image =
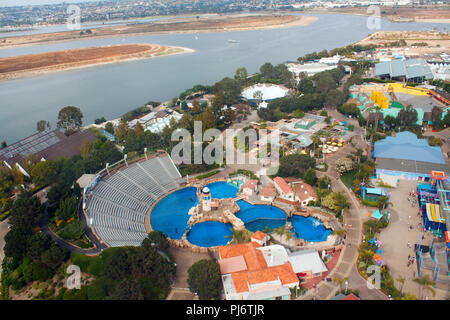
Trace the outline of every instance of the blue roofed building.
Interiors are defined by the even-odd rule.
[[[413,133],[406,131],[396,134],[396,136],[388,137],[382,140],[375,142],[373,156],[376,160],[376,171],[377,177],[383,179],[384,176],[395,176],[399,179],[416,180],[423,180],[428,181],[431,177],[431,171],[445,171],[448,177],[449,173],[448,166],[440,147],[436,146],[429,146],[427,139],[420,139]]]
[[[387,79],[401,81],[406,82],[410,82],[421,83],[427,80],[433,80],[433,74],[431,69],[428,65],[425,60],[421,59],[415,59],[401,60],[395,59],[397,60],[386,61],[380,62],[375,65],[374,75],[382,79]]]

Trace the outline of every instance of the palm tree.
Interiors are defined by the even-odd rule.
[[[433,295],[434,296],[437,294],[433,288],[435,286],[435,282],[432,280],[430,280],[428,275],[422,276],[424,277],[414,279],[413,281],[420,285],[420,299],[423,299],[423,294],[424,290],[430,291]]]
[[[348,279],[348,277],[343,277],[345,278],[334,278],[333,280],[339,287],[339,291],[342,291],[342,284],[344,284]]]
[[[379,207],[379,209],[383,210],[388,206],[393,206],[393,203],[391,202],[389,202],[389,198],[386,196],[382,196],[377,199],[377,203]]]
[[[231,238],[232,238],[232,243],[240,243],[247,242],[250,240],[251,236],[252,233],[246,229],[242,230],[233,229],[232,234],[231,236],[226,236],[224,237]]]
[[[400,294],[402,294],[402,290],[404,286],[406,280],[403,276],[399,276],[397,279],[398,282],[401,283],[400,292]]]

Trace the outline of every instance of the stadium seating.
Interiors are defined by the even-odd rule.
[[[125,166],[110,175],[105,176],[101,182],[100,180],[87,197],[86,207],[85,211],[89,219],[90,226],[98,237],[106,244],[111,247],[126,246],[139,246],[147,236],[144,222],[149,209],[156,200],[171,191],[179,187],[179,182],[182,177],[168,155],[151,158],[147,160]]]

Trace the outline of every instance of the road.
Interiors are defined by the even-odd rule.
[[[4,255],[4,251],[3,251],[5,243],[4,238],[8,231],[9,231],[8,226],[8,219],[4,220],[5,221],[0,222],[0,273],[2,269],[1,265],[1,261],[3,261]]]

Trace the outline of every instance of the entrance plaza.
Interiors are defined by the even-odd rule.
[[[383,229],[378,236],[378,239],[382,241],[382,247],[384,251],[382,256],[384,261],[388,266],[395,281],[395,285],[405,293],[411,293],[419,298],[420,294],[420,285],[412,280],[418,277],[416,263],[408,265],[408,256],[415,257],[414,245],[418,242],[420,232],[421,241],[421,245],[430,246],[432,237],[431,232],[423,232],[422,218],[419,214],[419,207],[416,196],[409,197],[411,201],[408,201],[409,193],[416,190],[417,186],[417,181],[401,180],[397,187],[389,190],[391,193],[390,202],[393,204],[389,206],[390,222],[387,228]],[[448,298],[448,292],[449,288],[438,284],[437,288],[435,288],[436,296],[428,291],[422,292],[426,299],[440,300]],[[423,268],[421,276],[428,275],[431,280],[433,271]],[[397,280],[403,276],[406,280],[402,289],[402,284]],[[413,204],[413,199],[417,201]]]

